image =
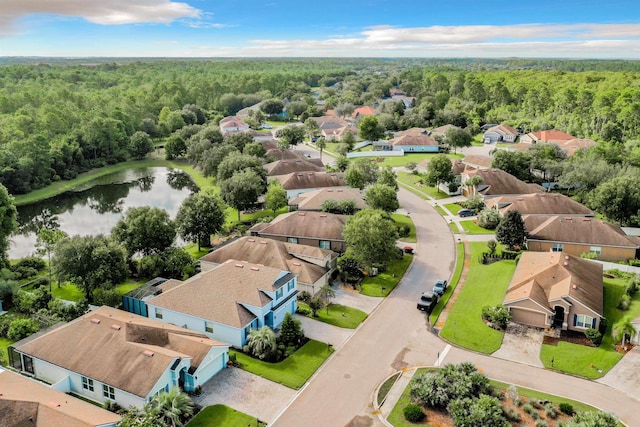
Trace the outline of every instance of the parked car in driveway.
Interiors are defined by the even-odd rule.
[[[422,294],[417,304],[417,309],[425,312],[429,314],[433,311],[439,299],[437,294],[431,291],[426,291],[422,293]]]
[[[476,214],[476,210],[474,209],[461,209],[458,213],[459,217],[475,216]]]
[[[446,290],[448,286],[448,284],[447,280],[443,280],[441,279],[436,282],[433,286],[433,292],[439,295],[440,296],[442,296]]]

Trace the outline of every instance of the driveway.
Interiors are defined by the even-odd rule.
[[[343,305],[361,310],[369,314],[382,302],[382,298],[372,297],[360,294],[341,287],[333,287],[336,295],[332,300],[333,303]]]
[[[203,386],[203,393],[199,396],[194,396],[193,400],[198,405],[203,407],[218,404],[223,404],[266,422],[270,422],[285,407],[295,394],[294,390],[237,368],[227,368],[215,376]]]
[[[354,334],[355,329],[350,329],[342,328],[332,325],[297,314],[293,316],[300,321],[305,334],[308,338],[333,345],[335,349],[340,348],[349,337]]]
[[[544,334],[541,330],[520,325],[513,323],[509,323],[501,346],[492,356],[503,359],[527,364],[533,366],[540,367],[544,366],[540,360],[539,357]]]
[[[597,381],[603,384],[606,384],[621,390],[631,395],[638,395],[638,388],[640,384],[640,346],[637,346],[624,356],[621,361],[616,364],[614,368],[609,371],[606,375]]]

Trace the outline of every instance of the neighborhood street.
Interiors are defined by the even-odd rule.
[[[285,409],[271,424],[277,426],[359,426],[382,425],[372,407],[374,389],[392,372],[411,366],[434,365],[440,352],[444,351],[447,343],[431,332],[425,315],[414,308],[420,293],[440,278],[449,278],[455,266],[455,242],[447,223],[428,202],[401,188],[399,195],[400,204],[414,220],[418,239],[413,263],[401,283],[371,314],[355,333],[296,395]],[[508,361],[452,347],[441,363],[473,362],[485,373],[492,378],[579,400],[613,413],[629,426],[640,426],[637,416],[640,406],[637,396],[633,397],[607,385],[557,373],[525,364]]]

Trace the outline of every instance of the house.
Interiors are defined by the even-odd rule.
[[[325,167],[322,161],[319,157],[309,158],[302,154],[298,152],[286,149],[272,148],[266,150],[265,159],[272,159],[273,161],[280,160],[304,160],[312,163],[323,168]]]
[[[342,235],[342,231],[349,216],[311,211],[304,212],[292,212],[280,215],[269,223],[259,223],[253,226],[250,230],[251,235],[269,238],[286,242],[312,246],[331,250],[342,253],[346,250],[346,244]]]
[[[0,425],[5,426],[63,427],[115,427],[120,420],[121,416],[64,393],[39,382],[0,368]]]
[[[348,187],[344,188],[323,188],[310,192],[304,193],[297,197],[292,199],[288,203],[290,210],[309,211],[321,211],[323,203],[328,200],[339,202],[346,200],[352,200],[355,204],[355,210],[361,210],[368,207],[364,198],[363,191]]]
[[[505,195],[539,193],[544,191],[543,187],[536,184],[525,183],[512,175],[500,169],[479,169],[467,167],[461,175],[461,183],[463,187],[466,186],[466,182],[474,176],[480,176],[482,179],[482,183],[478,185],[475,189],[463,188],[463,194],[468,195],[472,193],[478,194],[484,197]]]
[[[406,92],[399,88],[391,88],[389,91],[389,93],[391,97],[396,96],[405,96],[407,95]]]
[[[468,165],[476,168],[485,169],[490,169],[492,160],[490,156],[476,155],[466,155],[462,160],[462,162]]]
[[[389,142],[393,151],[416,152],[428,152],[437,153],[439,150],[439,144],[429,131],[421,128],[411,128],[404,131],[396,132],[393,139]]]
[[[347,121],[339,117],[331,115],[327,115],[319,117],[311,117],[318,125],[320,129],[320,135],[324,137],[327,140],[332,140],[339,141],[344,136],[346,132],[350,132],[354,135],[358,135],[358,130]]]
[[[559,252],[523,252],[506,292],[503,304],[508,308],[514,322],[541,328],[557,328],[582,332],[590,328],[598,329],[603,313],[603,267],[599,263]]]
[[[355,108],[351,115],[352,119],[357,120],[361,119],[362,117],[375,115],[375,109],[369,106],[364,106],[356,108]]]
[[[9,349],[11,366],[24,373],[32,375],[49,383],[57,390],[67,393],[71,392],[89,400],[101,403],[114,402],[125,408],[132,406],[142,408],[157,393],[179,386],[189,393],[206,382],[227,365],[229,344],[210,339],[203,334],[109,307],[103,306],[70,322],[13,344]]]
[[[335,269],[337,254],[331,251],[315,247],[291,243],[265,238],[257,238],[245,236],[220,246],[200,259],[201,271],[207,271],[223,263],[229,259],[233,259],[289,271],[297,276],[297,290],[306,291],[313,295],[323,286],[329,283],[330,276]]]
[[[451,129],[461,129],[461,128],[451,124],[447,124],[433,129],[431,130],[431,134],[433,137],[440,136],[443,138],[447,137],[446,136],[446,132]]]
[[[292,159],[290,160],[277,160],[273,162],[265,164],[263,167],[267,172],[267,176],[271,177],[275,176],[284,175],[301,172],[320,172],[324,171],[324,168],[304,159]]]
[[[220,130],[223,135],[234,132],[242,132],[250,130],[250,126],[245,122],[239,118],[235,116],[229,116],[231,117],[226,117],[222,119],[219,123]]]
[[[568,140],[562,140],[547,142],[538,141],[538,142],[522,142],[509,147],[510,151],[518,150],[519,151],[525,151],[529,149],[536,143],[545,143],[554,144],[558,146],[569,156],[574,155],[577,151],[582,150],[587,150],[597,144],[596,141],[591,140],[587,139],[581,139],[576,138]]]
[[[546,143],[556,143],[576,139],[576,137],[561,131],[554,129],[550,130],[546,130],[537,132],[531,132],[521,136],[520,139],[520,143],[529,144],[534,144],[539,142]]]
[[[149,317],[157,319],[168,324],[180,325],[184,328],[230,344],[237,348],[241,348],[246,344],[250,330],[267,326],[274,329],[279,328],[286,313],[296,313],[297,276],[289,271],[247,262],[230,259],[207,271],[203,271],[169,290],[152,296],[145,301]]]
[[[392,95],[391,98],[392,101],[399,101],[403,103],[405,110],[409,110],[413,108],[414,107],[416,102],[416,98],[414,97],[403,95]]]
[[[519,133],[516,129],[507,125],[501,124],[492,127],[485,131],[483,135],[483,142],[486,144],[490,144],[500,142],[509,142],[514,143],[519,134]]]
[[[517,210],[522,215],[541,215],[546,216],[553,215],[591,217],[595,216],[594,212],[587,208],[583,205],[564,195],[557,193],[532,193],[528,194],[506,195],[490,198],[485,202],[488,207],[498,209],[503,217],[508,211]]]
[[[326,187],[341,188],[347,187],[343,173],[315,172],[296,172],[286,175],[280,175],[275,177],[283,186],[287,192],[287,198],[297,197],[301,194]]]
[[[620,227],[594,218],[557,215],[527,215],[523,217],[526,228],[529,234],[527,241],[527,248],[532,251],[546,252],[550,251],[566,253],[577,257],[587,253],[592,253],[600,260],[617,262],[637,258],[640,247],[640,241],[637,237],[627,236]]]

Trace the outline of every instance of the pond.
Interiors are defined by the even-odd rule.
[[[61,229],[69,235],[87,235],[108,234],[126,210],[133,207],[150,206],[165,209],[173,219],[184,199],[198,189],[186,173],[177,169],[159,167],[157,168],[134,168],[104,176],[85,184],[81,187],[52,198],[31,204],[18,207],[19,231],[12,236],[8,255],[11,260],[35,254],[36,248],[36,233],[48,221],[57,221]]]

